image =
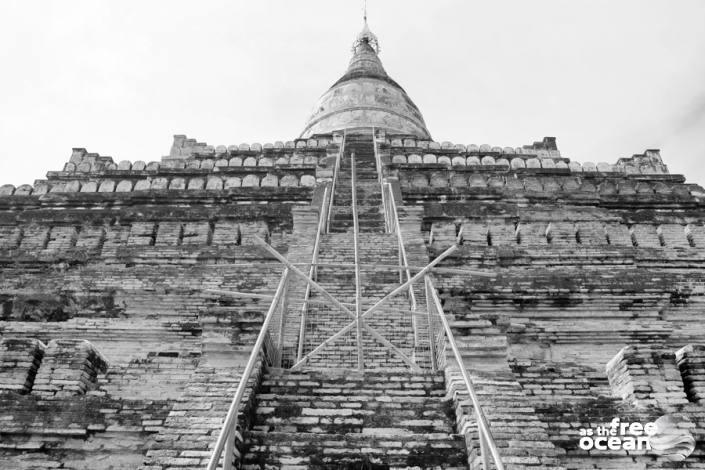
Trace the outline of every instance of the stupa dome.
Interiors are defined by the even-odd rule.
[[[337,130],[376,127],[393,133],[414,135],[421,138],[430,139],[422,114],[403,89],[386,72],[379,58],[379,46],[377,38],[370,30],[366,21],[364,27],[357,37],[353,47],[353,55],[346,73],[327,91],[319,99],[301,135],[303,139],[313,135],[329,133]]]

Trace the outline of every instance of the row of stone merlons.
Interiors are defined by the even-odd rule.
[[[626,177],[619,178],[611,177],[578,177],[570,175],[535,175],[470,173],[462,171],[420,171],[409,169],[400,171],[399,178],[402,188],[406,189],[421,188],[443,188],[457,190],[461,190],[465,188],[481,190],[486,188],[516,192],[531,192],[552,194],[562,192],[570,194],[578,193],[598,193],[602,195],[651,195],[655,194],[674,195],[689,197],[693,195],[688,187],[684,184],[654,180],[649,181],[637,180]]]
[[[208,159],[195,158],[183,159],[166,158],[161,162],[154,161],[146,163],[140,160],[133,162],[124,160],[117,163],[110,161],[106,162],[90,157],[85,157],[79,161],[68,161],[63,168],[64,173],[78,173],[87,174],[104,171],[140,171],[155,172],[166,169],[178,169],[211,170],[217,172],[219,168],[248,167],[299,166],[314,166],[318,164],[320,159],[320,155],[306,155],[298,153],[284,154],[277,156],[267,156],[263,154],[246,156],[236,156],[228,158]]]
[[[54,253],[76,248],[91,251],[120,246],[177,246],[186,245],[209,246],[230,246],[253,245],[256,237],[269,241],[270,233],[267,224],[262,221],[238,221],[224,220],[214,221],[204,220],[187,222],[181,221],[142,221],[119,225],[81,223],[53,225],[30,224],[17,226],[0,226],[0,250],[18,250],[30,253]]]
[[[432,223],[429,238],[430,243],[448,245],[458,242],[463,245],[474,246],[521,245],[532,246],[545,246],[610,245],[626,247],[659,248],[669,247],[676,248],[705,247],[705,226],[697,224],[679,224],[675,223],[657,224],[626,224],[618,222],[604,222],[538,221],[516,222],[509,220],[484,221],[440,221]]]
[[[313,187],[316,182],[315,176],[305,174],[301,175],[291,174],[278,175],[269,173],[255,173],[239,176],[210,176],[206,178],[200,177],[153,177],[124,179],[120,180],[108,178],[103,178],[92,180],[39,180],[33,185],[22,185],[18,187],[11,185],[4,185],[0,187],[0,196],[14,195],[18,196],[41,195],[49,193],[104,193],[161,190],[223,190],[242,187],[246,188],[261,187]]]
[[[516,157],[512,158],[489,156],[442,155],[428,154],[421,155],[412,153],[407,155],[401,154],[395,154],[392,158],[392,164],[426,165],[431,164],[439,164],[449,166],[498,166],[507,169],[563,169],[578,173],[588,172],[630,174],[663,174],[662,168],[648,164],[619,166],[604,162],[597,163],[589,162],[582,163],[565,159],[539,158],[535,157],[527,158]]]

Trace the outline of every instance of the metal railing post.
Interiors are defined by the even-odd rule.
[[[398,252],[398,264],[400,265],[399,274],[399,282],[400,284],[404,282],[404,270],[403,265],[404,267],[404,262],[401,245],[400,247],[399,245]]]
[[[358,368],[360,371],[364,370],[364,360],[362,344],[361,295],[361,282],[360,278],[358,237],[359,229],[359,224],[357,212],[356,195],[356,168],[355,155],[353,151],[351,154],[351,186],[352,208],[353,222],[354,228],[353,235],[354,249],[355,271],[355,289],[356,295],[355,299],[356,317],[356,329],[357,331],[356,338],[358,358]]]
[[[279,328],[277,334],[277,345],[276,366],[281,368],[282,361],[284,336],[286,317],[288,311],[287,306],[288,284],[288,269],[285,280],[283,285],[280,303],[280,319]]]
[[[309,269],[309,277],[314,279],[314,275],[317,280],[318,266],[318,253],[321,239],[327,219],[326,209],[328,200],[327,197],[332,198],[332,194],[327,186],[324,191],[323,201],[321,205],[321,211],[319,214],[319,222],[317,228],[316,237],[313,249],[311,265]],[[302,358],[305,339],[305,332],[309,299],[311,294],[311,285],[307,282],[301,313],[299,339],[297,351],[297,362]]]
[[[432,371],[436,372],[438,368],[436,354],[436,349],[435,334],[432,321],[432,315],[431,311],[432,307],[432,295],[430,291],[430,281],[427,275],[424,279],[426,298],[428,328],[429,341]]]
[[[402,233],[400,228],[395,198],[390,183],[386,183],[386,187],[389,193],[389,197],[394,226],[397,234],[397,239],[400,255],[400,265],[404,265],[407,279],[411,278],[410,270],[408,268],[408,259],[405,248]],[[409,287],[409,296],[412,310],[416,310],[417,304],[413,288],[413,283]],[[401,278],[400,282],[404,281],[402,275]]]
[[[334,167],[334,171],[329,201],[327,214],[327,218],[325,227],[325,231],[327,234],[330,230],[330,221],[333,207],[334,199],[334,195],[336,187],[340,164],[344,151],[346,139],[346,133],[344,130],[343,136],[343,140],[338,154],[336,158],[336,162]]]
[[[378,151],[375,128],[372,126],[372,131],[373,147],[379,183],[381,190],[381,195],[385,221],[385,229],[386,233],[391,233],[391,215],[388,209],[388,199],[385,190],[383,174],[383,169]]]

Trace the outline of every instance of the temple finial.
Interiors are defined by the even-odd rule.
[[[370,46],[377,55],[380,51],[379,43],[377,38],[375,34],[370,31],[367,21],[367,0],[364,0],[363,11],[363,19],[364,23],[362,31],[358,35],[353,45],[353,52],[356,53],[361,46]]]

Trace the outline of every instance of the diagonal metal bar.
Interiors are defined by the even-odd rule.
[[[290,369],[295,370],[305,364],[308,360],[311,357],[341,337],[354,328],[356,328],[357,320],[354,320],[348,324],[336,333],[331,336],[318,346],[295,363]]]
[[[311,286],[322,294],[335,305],[353,318],[357,318],[355,314],[341,303],[324,288],[295,266],[258,236],[254,234],[255,241],[263,247],[268,252],[293,272],[307,281]]]
[[[455,244],[445,251],[409,280],[396,288],[361,315],[361,319],[375,311],[385,302],[394,296],[408,288],[409,285],[425,274],[446,257],[454,252],[458,247]],[[341,337],[357,325],[357,317],[353,316],[355,319],[325,341],[320,345],[296,362],[292,368],[293,369],[301,366],[312,356],[331,343]]]
[[[292,368],[297,367],[306,362],[307,359],[333,341],[339,338],[351,329],[357,326],[358,318],[360,318],[336,299],[321,286],[304,273],[297,268],[273,248],[256,235],[253,237],[258,243],[293,272],[303,278],[314,288],[319,291],[334,304],[349,315],[355,320],[325,341],[308,354],[297,361]],[[373,334],[380,338],[385,339],[375,330],[368,326],[368,328],[374,332]]]
[[[412,360],[397,347],[388,340],[382,336],[374,329],[365,323],[361,322],[363,328],[375,339],[398,355],[412,370],[417,371],[421,370]]]
[[[336,333],[327,339],[313,350],[304,356],[291,367],[293,371],[305,364],[308,359],[343,336],[350,331],[357,327],[357,319],[348,324]],[[373,328],[361,321],[362,327],[371,334],[372,337],[394,352],[408,365],[413,369],[417,371],[420,369],[411,359],[398,348],[381,335]]]
[[[426,274],[430,270],[448,256],[458,249],[458,245],[452,245],[435,259],[422,269],[418,273],[396,288],[368,309],[362,314],[362,318],[364,318],[379,308],[380,306],[391,298],[397,295],[405,290],[415,282]]]

